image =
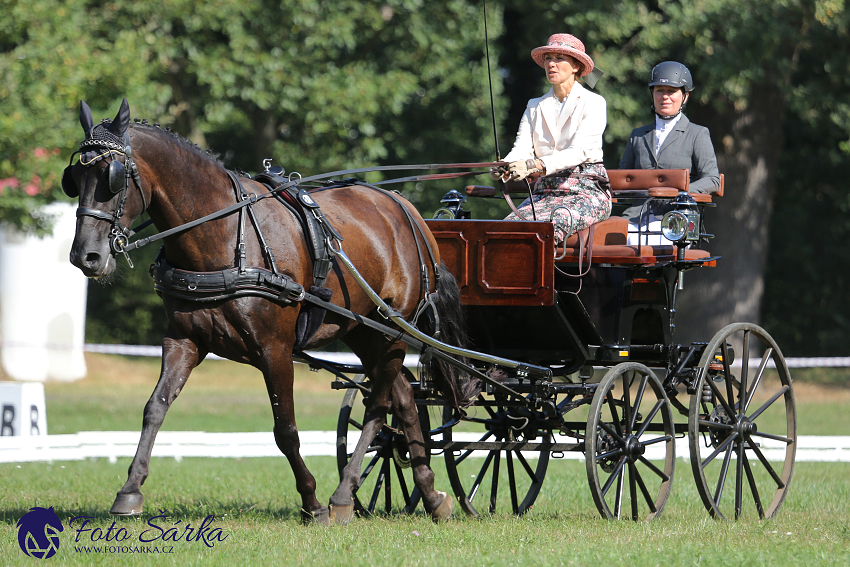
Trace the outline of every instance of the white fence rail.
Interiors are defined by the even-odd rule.
[[[97,431],[63,435],[53,435],[30,437],[0,437],[0,463],[60,461],[69,461],[104,458],[115,464],[118,458],[134,456],[140,433],[132,431],[101,432]],[[262,457],[282,457],[271,432],[216,433],[187,431],[160,431],[157,436],[152,456],[179,459],[190,457],[237,458]],[[829,462],[850,462],[850,436],[799,436],[796,461]],[[336,456],[336,431],[306,431],[299,433],[302,456]],[[769,460],[784,461],[784,444],[767,441],[762,444],[762,451]],[[687,439],[677,439],[676,453],[679,458],[687,460],[689,456]],[[454,434],[455,441],[478,441],[480,434]],[[566,453],[564,459],[584,459],[581,453]],[[350,451],[357,439],[349,439]],[[477,452],[472,456],[483,456],[485,452]],[[657,458],[647,451],[647,458]],[[534,458],[535,453],[527,453],[528,458]]]

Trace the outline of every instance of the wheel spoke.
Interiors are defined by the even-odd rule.
[[[744,408],[744,414],[745,416],[751,402],[765,371],[768,361],[772,355],[773,351],[773,347],[768,347],[764,353],[759,367],[750,390],[749,390]]]
[[[614,480],[619,476],[622,471],[625,461],[625,457],[621,457],[618,462],[616,468],[612,472],[604,486],[602,488],[601,493],[604,498],[610,488],[610,487]]]
[[[639,517],[638,502],[638,497],[637,492],[635,466],[633,462],[629,462],[629,491],[631,502],[631,516],[633,521],[637,521]]]
[[[637,483],[649,508],[650,512],[655,513],[657,512],[654,502],[643,480],[642,475],[640,475],[638,467],[637,468],[636,463],[633,468]]]
[[[720,502],[725,485],[726,478],[728,473],[728,468],[731,460],[731,456],[734,446],[727,448],[716,488],[714,502],[715,500],[715,505],[719,507]]]
[[[635,427],[636,418],[639,413],[640,407],[649,378],[649,375],[643,375],[635,398],[635,402],[633,406],[632,418],[629,424],[629,430],[632,431]],[[645,422],[651,421],[651,418],[646,418]]]
[[[728,348],[724,340],[722,347],[723,351],[723,365],[727,396],[724,404],[729,416],[735,416],[736,412],[731,408],[730,404],[733,404],[735,398],[732,385],[733,376],[731,372],[731,368],[729,363]],[[746,342],[748,331],[745,331],[744,339]],[[713,382],[713,379],[708,381]]]
[[[374,511],[378,499],[380,494],[381,489],[383,485],[384,477],[384,471],[382,466],[377,478],[371,497],[367,510],[370,512]]]
[[[738,433],[733,433],[722,443],[721,443],[713,453],[701,463],[703,469],[721,452],[737,437]]]
[[[666,435],[661,437],[656,438],[645,441],[641,441],[641,446],[646,446],[656,444],[662,442],[666,442],[674,438],[670,435]]]
[[[607,459],[614,457],[619,456],[623,454],[623,449],[617,449],[612,451],[600,454],[595,456],[596,461]]]
[[[665,482],[670,480],[670,477],[666,473],[659,469],[653,464],[643,456],[639,456],[639,461],[645,465]]]
[[[352,425],[357,429],[362,431],[363,427],[363,425],[354,419],[349,417],[347,421],[351,425]]]
[[[758,491],[754,477],[749,461],[749,460],[744,453],[744,466],[748,481],[760,519],[765,519],[765,513]]]
[[[506,453],[506,460],[508,472],[511,501],[513,513],[518,515],[519,510],[516,486],[516,477],[515,477],[513,461],[510,451]]]
[[[625,445],[625,439],[616,431],[603,421],[599,421],[598,425],[609,434],[613,437],[621,444]]]
[[[455,466],[459,465],[461,463],[470,455],[475,451],[471,449],[469,449],[464,451],[454,460]],[[477,442],[483,442],[494,434],[490,431],[489,431],[483,435]]]
[[[360,479],[355,491],[361,487],[371,472],[378,461],[381,457],[381,453],[376,453],[372,458],[367,466],[361,474]]]
[[[769,439],[785,443],[786,444],[790,444],[794,442],[794,440],[787,437],[765,433],[759,431],[755,431],[750,435]]]
[[[630,433],[633,420],[632,417],[632,409],[630,399],[630,386],[631,380],[626,379],[629,374],[634,374],[634,372],[622,374],[623,390],[623,411],[624,411],[622,423],[623,427],[623,435],[625,436]]]
[[[698,422],[701,427],[707,427],[715,429],[728,430],[734,430],[734,426],[727,424],[705,420],[700,419]]]
[[[491,478],[491,487],[489,511],[491,514],[495,514],[496,510],[498,486],[499,474],[500,470],[501,452],[497,452],[494,459],[493,470]]]
[[[735,519],[741,518],[740,517],[742,509],[743,487],[743,476],[744,452],[745,440],[742,439],[737,448],[736,476],[735,499]]]
[[[742,365],[740,382],[740,386],[738,394],[738,398],[739,416],[743,415],[747,394],[747,384],[749,361],[749,346],[750,332],[748,331],[744,333],[742,352]]]
[[[403,498],[405,503],[405,508],[411,501],[410,494],[401,468],[393,458],[393,462],[399,483],[399,487],[402,493]]]
[[[536,474],[534,470],[530,466],[519,450],[515,453],[517,460],[521,463],[532,483],[536,483],[539,482]]]
[[[717,398],[720,402],[726,412],[728,416],[735,416],[736,412],[732,408],[723,396],[713,379],[710,377],[705,377],[707,378],[703,381],[708,384]],[[727,387],[729,387],[730,382],[729,375],[727,375]],[[724,366],[726,363],[724,357]]]
[[[617,431],[609,431],[612,435],[616,435],[621,441],[625,434],[621,429],[621,421],[618,414],[612,390],[607,393],[607,401],[611,415],[612,423],[617,427]],[[600,425],[604,427],[603,422],[600,421]]]
[[[615,496],[615,517],[620,520],[622,511],[622,501],[624,481],[625,469],[621,468],[620,474],[617,481],[617,490]]]
[[[485,459],[485,463],[480,470],[472,486],[469,494],[468,499],[471,502],[474,498],[487,471],[493,459],[494,453],[490,452]]]
[[[636,436],[639,437],[644,434],[651,422],[657,414],[660,409],[665,405],[665,399],[658,399],[647,417],[644,421],[642,426],[640,430],[636,433]]]
[[[754,445],[749,446],[757,456],[759,460],[777,484],[777,488],[780,489],[785,488],[785,484],[775,471],[758,447]]]
[[[790,388],[788,385],[785,385],[775,394],[750,416],[750,422],[758,418],[758,416],[771,406],[779,397],[784,395]]]

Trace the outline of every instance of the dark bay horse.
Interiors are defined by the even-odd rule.
[[[362,437],[327,508],[317,500],[315,480],[302,459],[293,406],[293,349],[296,339],[296,321],[303,304],[297,301],[287,304],[249,295],[202,303],[166,295],[162,297],[168,321],[159,380],[145,408],[141,438],[125,484],[118,493],[110,513],[121,515],[141,514],[143,499],[140,489],[148,475],[152,446],[168,409],[184,387],[191,371],[210,353],[256,367],[263,373],[272,408],[276,443],[292,467],[302,502],[302,518],[322,523],[349,521],[353,513],[352,496],[370,440],[382,427],[391,402],[405,431],[414,465],[414,479],[427,511],[437,521],[451,515],[451,497],[435,489],[410,385],[400,373],[407,344],[330,311],[305,348],[315,348],[341,339],[360,359],[371,382]],[[164,232],[237,203],[234,181],[218,161],[177,136],[147,124],[130,123],[126,98],[114,120],[94,124],[89,107],[81,101],[80,119],[86,138],[80,148],[80,161],[66,169],[62,186],[71,197],[79,194],[78,220],[70,260],[90,278],[109,276],[116,267],[114,239],[146,210],[158,230]],[[420,261],[418,247],[423,236],[437,255],[437,245],[418,212],[405,200],[372,187],[353,185],[313,191],[311,195],[343,240],[347,254],[375,292],[396,311],[409,318],[427,292],[432,292],[439,317],[448,320],[461,308],[452,276],[436,278],[433,265]],[[183,270],[210,273],[234,267],[239,214],[231,214],[163,238],[163,255],[169,265]],[[271,198],[253,204],[258,222],[282,273],[307,288],[313,277],[313,263],[302,229],[295,215]],[[332,291],[332,302],[364,317],[375,318],[375,305],[345,270],[335,263],[324,284]],[[248,266],[264,266],[267,262],[256,231],[248,230],[245,255]],[[240,179],[247,192],[259,195],[268,189],[251,179]],[[134,161],[139,175],[119,182],[125,166],[131,170]],[[444,394],[457,397],[456,389]]]

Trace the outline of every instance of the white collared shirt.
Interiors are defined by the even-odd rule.
[[[656,115],[655,120],[655,135],[656,139],[655,152],[657,156],[664,141],[682,116],[681,111],[676,117],[669,120],[663,120]]]

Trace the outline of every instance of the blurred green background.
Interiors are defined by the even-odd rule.
[[[106,0],[0,0],[0,219],[25,230],[42,231],[50,221],[39,216],[38,207],[62,196],[59,177],[82,136],[77,117],[80,98],[90,104],[96,119],[114,116],[122,97],[128,97],[133,115],[168,127],[220,156],[229,168],[255,174],[265,158],[306,175],[346,168],[388,164],[487,161],[496,159],[484,34],[484,5],[481,1],[339,0],[117,2]],[[721,171],[726,174],[726,194],[708,215],[708,229],[718,236],[708,248],[723,257],[717,268],[691,271],[677,311],[677,341],[706,340],[732,320],[761,323],[777,340],[786,356],[835,356],[848,354],[844,341],[850,330],[850,302],[846,302],[850,196],[850,128],[848,12],[842,0],[573,0],[555,3],[536,0],[490,0],[486,6],[495,117],[501,156],[508,153],[526,101],[547,91],[545,78],[528,54],[554,33],[569,32],[583,40],[596,65],[606,73],[596,89],[609,103],[604,163],[616,168],[629,131],[651,120],[646,82],[651,67],[670,58],[688,64],[697,85],[686,110],[692,121],[710,128]],[[124,269],[112,286],[90,285],[88,322],[87,342],[158,344],[165,322],[145,269],[157,250],[134,252],[137,270]],[[427,218],[448,189],[463,187],[464,182],[410,183],[399,187]],[[496,200],[471,204],[476,218],[500,218],[508,209]]]

